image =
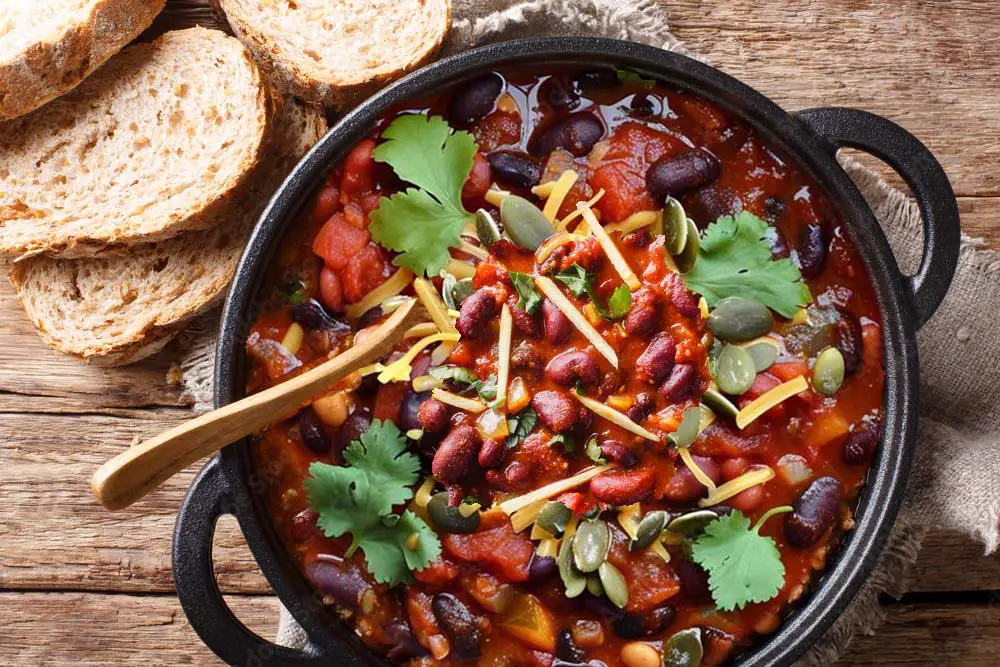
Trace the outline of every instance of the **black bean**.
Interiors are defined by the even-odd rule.
[[[816,224],[808,224],[801,229],[797,247],[797,255],[799,268],[804,278],[813,278],[819,275],[823,268],[827,254],[827,247],[825,235],[822,228]]]
[[[588,90],[611,87],[618,84],[618,78],[616,72],[610,68],[601,68],[586,71],[578,74],[574,77],[574,83],[576,87],[582,90]]]
[[[557,635],[556,642],[556,657],[560,660],[572,663],[580,663],[584,661],[586,656],[585,653],[574,641],[570,630],[563,630]]]
[[[409,430],[422,428],[419,419],[419,413],[420,407],[424,402],[430,398],[430,392],[422,392],[418,393],[410,389],[406,393],[402,402],[400,416],[400,424],[404,432]]]
[[[350,332],[350,326],[334,317],[315,299],[310,299],[297,305],[293,312],[293,320],[308,330],[329,330],[337,332]]]
[[[446,593],[439,593],[432,599],[432,611],[441,628],[449,639],[457,657],[465,659],[480,657],[484,638],[468,606],[452,594]]]
[[[880,438],[879,429],[873,426],[865,426],[856,430],[848,436],[843,446],[843,460],[850,465],[859,465],[869,460],[877,447]]]
[[[791,249],[783,233],[776,227],[772,227],[770,239],[771,245],[771,254],[774,259],[783,259],[789,257],[791,253]]]
[[[699,227],[703,228],[720,217],[737,214],[743,210],[742,202],[737,192],[730,187],[713,184],[698,189],[686,195],[682,202],[688,215]]]
[[[529,144],[531,152],[536,155],[546,155],[559,148],[564,148],[577,157],[587,154],[596,143],[603,137],[605,130],[603,123],[593,114],[584,111],[571,114],[540,129],[533,135]]]
[[[764,202],[764,219],[772,224],[776,224],[781,218],[786,210],[786,206],[784,202],[780,197],[774,196],[768,196]]]
[[[719,176],[720,166],[717,158],[704,151],[696,149],[678,155],[664,156],[652,164],[646,172],[646,184],[655,201],[662,202],[668,195],[677,197],[684,193],[711,183]]]
[[[664,631],[673,621],[676,615],[676,610],[672,605],[666,604],[645,614],[640,615],[632,614],[625,614],[614,623],[615,633],[620,637],[626,639],[637,639],[656,635]]]
[[[629,105],[631,115],[638,117],[644,117],[653,115],[657,108],[656,100],[651,96],[644,93],[637,93],[632,98]]]
[[[552,76],[542,86],[543,96],[550,106],[558,110],[570,110],[578,106],[580,102],[580,95],[571,83],[562,78],[557,76]]]
[[[816,543],[833,524],[837,516],[842,496],[842,486],[839,480],[828,475],[815,479],[796,501],[793,512],[787,515],[785,521],[785,533],[789,543],[797,547],[804,548]]]
[[[371,417],[367,409],[356,409],[356,410],[348,416],[344,423],[342,424],[338,433],[336,442],[338,451],[342,451],[348,447],[353,441],[359,439],[361,434],[367,432],[371,425]]]
[[[672,564],[678,576],[682,591],[687,595],[698,600],[710,600],[710,591],[708,574],[705,570],[685,557],[672,559]]]
[[[469,125],[480,120],[492,111],[503,88],[503,79],[497,74],[491,72],[459,85],[450,103],[448,114],[449,120],[460,125]]]
[[[364,312],[358,322],[358,329],[364,329],[377,323],[382,319],[384,312],[380,306],[376,306]]]
[[[306,576],[313,585],[323,593],[329,595],[339,604],[352,610],[357,610],[360,606],[362,597],[369,588],[368,584],[360,570],[353,565],[335,557],[322,555],[304,567]]]
[[[529,579],[533,582],[538,582],[549,579],[558,572],[558,565],[555,558],[548,556],[540,556],[536,554],[531,561],[529,568]]]
[[[838,310],[840,317],[834,326],[834,331],[836,335],[836,346],[844,359],[845,373],[849,375],[853,373],[861,366],[863,345],[862,327],[857,317],[845,310]]]
[[[298,422],[300,435],[304,444],[312,451],[319,454],[330,452],[332,441],[323,430],[316,416],[311,408],[306,408],[301,413]]]
[[[541,178],[542,170],[540,164],[532,157],[519,151],[496,151],[487,155],[487,159],[491,167],[495,180],[525,189],[537,186]]]

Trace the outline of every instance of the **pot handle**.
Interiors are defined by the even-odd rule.
[[[177,594],[189,622],[202,641],[224,661],[232,665],[275,666],[297,666],[330,664],[317,646],[310,644],[300,651],[274,644],[253,633],[236,618],[222,597],[214,574],[212,553],[216,522],[221,515],[231,513],[233,506],[232,496],[222,476],[218,457],[213,457],[194,481],[178,514],[173,541],[173,569]]]
[[[857,148],[878,157],[900,174],[910,188],[917,202],[923,220],[924,248],[920,266],[915,275],[906,276],[907,296],[915,315],[918,328],[929,320],[945,296],[956,271],[961,241],[960,219],[956,198],[944,170],[928,148],[912,134],[892,121],[871,113],[851,108],[828,107],[803,110],[793,115],[800,121],[831,144],[834,154],[841,147]]]

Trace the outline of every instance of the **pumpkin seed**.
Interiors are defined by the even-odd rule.
[[[509,195],[502,201],[500,209],[501,220],[508,236],[518,245],[531,250],[536,250],[542,243],[546,239],[554,233],[554,229],[552,225],[539,208],[526,199],[515,195]]]
[[[541,528],[556,537],[561,537],[564,533],[567,526],[572,517],[572,511],[561,502],[555,501],[550,501],[543,507],[536,520],[536,524]]]
[[[728,342],[743,342],[757,338],[768,332],[773,325],[773,318],[768,308],[758,302],[740,297],[732,296],[720,300],[708,317],[707,324],[716,337]]]
[[[700,628],[695,627],[679,631],[670,637],[663,645],[662,662],[663,667],[699,667],[703,657],[703,648]]]
[[[595,572],[606,559],[610,548],[610,532],[606,523],[600,520],[589,520],[580,524],[575,535],[573,546],[574,560],[577,569],[584,574]]]
[[[756,371],[752,358],[743,348],[733,345],[727,345],[723,350],[718,359],[716,380],[720,390],[726,394],[737,396],[742,394],[750,388],[756,376]]]
[[[680,202],[669,195],[665,201],[664,216],[665,248],[673,257],[682,253],[687,243],[688,230],[686,213]]]
[[[599,566],[598,574],[603,587],[605,596],[617,607],[622,609],[628,604],[629,596],[628,586],[624,576],[618,568],[608,562],[604,562]]]
[[[587,579],[587,591],[592,595],[599,597],[603,596],[605,592],[599,576],[591,575]]]
[[[828,347],[820,353],[815,362],[813,370],[813,386],[817,392],[829,396],[837,392],[843,383],[845,376],[845,361],[841,352],[835,347]]]
[[[575,540],[575,536],[563,541],[557,560],[560,577],[565,587],[565,594],[568,599],[572,599],[577,597],[583,593],[587,586],[587,578],[578,571],[573,562],[573,544]]]
[[[501,232],[499,227],[489,212],[483,209],[478,209],[475,213],[475,223],[477,235],[484,246],[489,247],[501,239]]]
[[[649,547],[660,536],[670,519],[670,515],[667,511],[657,510],[647,513],[640,522],[636,530],[636,539],[630,543],[630,551],[640,551]]]
[[[428,513],[435,527],[439,532],[453,534],[463,534],[475,532],[479,527],[481,516],[480,511],[475,511],[467,515],[462,512],[460,507],[449,506],[449,495],[446,491],[433,495],[427,507]]]
[[[735,419],[739,410],[730,400],[714,388],[708,388],[702,396],[702,402],[715,413],[720,414]]]
[[[463,278],[456,282],[451,291],[451,297],[455,305],[456,310],[460,308],[464,301],[476,291],[471,278]]]
[[[767,337],[743,346],[745,350],[749,353],[754,363],[755,369],[758,373],[767,370],[777,359],[780,351],[777,343],[774,339]]]
[[[675,256],[675,262],[680,272],[685,273],[692,269],[697,259],[700,249],[700,241],[698,229],[695,224],[691,219],[687,219],[687,236],[684,248],[681,252]]]
[[[454,300],[453,291],[457,283],[456,277],[443,269],[440,273],[442,280],[441,296],[447,308],[457,310],[460,308]]]
[[[673,519],[667,526],[667,531],[689,538],[692,538],[703,533],[706,526],[713,521],[718,518],[718,515],[710,510],[696,510],[682,515]]]
[[[668,434],[668,440],[674,447],[681,448],[689,447],[698,436],[701,417],[701,411],[699,405],[685,411],[681,422],[677,428],[673,433]]]

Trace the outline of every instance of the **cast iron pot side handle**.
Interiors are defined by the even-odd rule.
[[[318,665],[329,662],[312,644],[301,651],[273,644],[253,633],[236,618],[223,599],[214,574],[212,552],[216,522],[221,515],[230,513],[232,506],[231,496],[221,475],[218,458],[214,457],[199,474],[186,497],[177,519],[173,544],[173,568],[177,593],[182,607],[192,627],[206,645],[230,665],[245,665],[249,667]]]
[[[944,170],[928,148],[907,130],[883,117],[856,109],[831,107],[804,110],[794,114],[796,118],[833,145],[834,151],[842,147],[857,148],[878,157],[899,173],[909,186],[918,204],[923,221],[924,248],[920,266],[916,274],[906,277],[910,302],[915,314],[918,328],[928,321],[944,298],[954,276],[959,256],[961,233],[957,201]]]

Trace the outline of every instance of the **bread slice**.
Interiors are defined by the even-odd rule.
[[[438,50],[450,27],[452,0],[212,0],[221,8],[234,32],[251,51],[258,62],[278,87],[304,99],[328,106],[343,107],[358,101],[385,83],[423,64]]]
[[[128,47],[68,94],[23,117],[0,123],[0,254],[49,254],[59,256],[81,256],[97,253],[111,245],[159,241],[192,229],[207,229],[219,223],[259,163],[274,112],[270,94],[248,52],[236,39],[214,30],[194,28],[166,33],[154,42]]]
[[[146,29],[164,6],[166,0],[0,0],[0,120],[7,120],[30,112],[73,88]]]
[[[135,247],[128,255],[71,259],[60,259],[41,256],[27,258],[14,264],[9,277],[24,308],[45,342],[55,349],[99,365],[120,365],[140,360],[164,347],[190,320],[219,302],[229,285],[249,233],[272,193],[300,158],[326,131],[325,119],[319,108],[289,101],[283,105],[273,155],[266,163],[269,172],[250,196],[232,212],[231,222],[206,231],[192,231],[171,240]]]

